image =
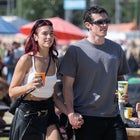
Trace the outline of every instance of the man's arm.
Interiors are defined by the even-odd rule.
[[[84,121],[83,121],[82,117],[79,113],[75,113],[74,110],[74,102],[73,104],[74,99],[73,86],[75,78],[69,76],[63,75],[63,90],[64,102],[66,106],[68,115],[69,121],[73,128],[76,129],[80,128]]]
[[[63,90],[64,102],[67,108],[68,114],[73,113],[74,113],[73,102],[73,88],[74,78],[64,75],[63,78]]]

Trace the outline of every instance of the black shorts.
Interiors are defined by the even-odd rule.
[[[47,127],[52,124],[57,124],[58,122],[58,118],[54,111],[54,103],[51,97],[50,99],[43,101],[23,101],[19,107],[16,111],[12,122],[12,125],[10,133],[10,140],[32,140],[30,139],[37,140],[45,140],[46,133],[47,131]],[[47,113],[43,113],[40,115],[41,114],[37,112],[40,111],[42,111],[47,110]]]
[[[117,117],[106,118],[100,117],[84,116],[83,115],[84,121],[84,123],[80,129],[74,130],[75,132],[76,140],[128,140],[126,131],[125,126],[119,114]]]

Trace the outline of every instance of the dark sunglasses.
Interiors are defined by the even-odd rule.
[[[89,23],[98,25],[109,24],[110,22],[110,20],[108,19],[104,19],[106,20],[102,20],[92,21]]]

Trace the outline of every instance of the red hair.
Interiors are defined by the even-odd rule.
[[[35,41],[34,36],[34,35],[39,27],[45,26],[45,25],[53,27],[53,25],[51,21],[50,20],[40,19],[38,20],[37,20],[32,28],[28,39],[25,45],[25,53],[33,52],[33,56],[34,55],[39,51],[39,47],[37,42]],[[58,54],[58,53],[56,49],[56,39],[54,39],[54,41],[52,45],[49,50],[49,55],[53,57],[53,58],[57,58]]]

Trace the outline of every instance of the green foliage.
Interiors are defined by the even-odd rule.
[[[13,0],[16,2],[16,6],[13,10],[12,8],[11,16],[13,14],[15,15],[31,21],[42,18],[53,17],[57,16],[63,18],[64,20],[65,16],[65,12],[63,6],[63,4],[64,0]],[[121,0],[120,6],[122,6],[122,11],[121,22],[131,22],[134,18],[138,20],[139,18],[140,10],[138,7],[138,6],[140,3],[140,2],[135,4],[134,2],[140,1],[138,0]],[[115,4],[116,0],[95,0],[97,5],[99,5],[105,8],[108,12],[112,23],[115,23],[115,12],[116,14],[115,8]],[[85,11],[81,10],[72,10],[72,17],[71,22],[80,27],[83,27],[82,18],[83,12]],[[5,7],[5,9],[0,7],[0,15],[5,15],[7,14],[7,10]],[[87,0],[87,5],[89,5],[89,3],[93,0]],[[93,5],[93,2],[90,4]],[[8,0],[4,0],[6,1]]]
[[[135,17],[135,9],[134,7],[135,3],[133,3],[137,0],[131,0],[133,1],[127,0],[120,0],[120,4],[122,13],[121,17],[120,21],[121,19],[121,22],[132,22]],[[116,0],[106,0],[108,1],[102,0],[97,0],[97,4],[105,8],[108,12],[112,23],[115,23],[115,15],[116,11],[115,8],[115,4]]]
[[[109,15],[111,22],[115,22],[115,0],[109,0],[105,1],[103,0],[99,0],[97,3],[99,6],[104,7],[107,11]]]
[[[21,0],[16,2],[20,2],[18,3],[22,4],[22,18],[33,21],[34,20],[41,18],[53,17],[56,16],[63,17],[64,15],[63,16],[64,11],[63,8],[63,0],[58,0],[60,1],[56,0],[22,0],[23,1],[21,1]],[[17,6],[16,11],[18,11],[18,7]]]

